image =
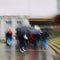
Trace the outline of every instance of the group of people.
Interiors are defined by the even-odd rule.
[[[16,32],[16,33],[15,37],[17,42],[16,47],[20,49],[19,50],[23,53],[25,51],[26,51],[27,46],[28,48],[32,45],[35,49],[37,46],[37,42],[40,42],[40,45],[42,49],[46,49],[46,46],[48,34],[46,30],[44,29],[42,29],[42,33],[41,31],[40,35],[35,35],[34,37],[32,33],[29,33],[29,35],[24,34],[21,32]],[[9,46],[13,45],[12,44],[12,33],[11,29],[8,29],[6,33],[6,44]],[[38,40],[34,38],[37,37],[38,39]]]
[[[41,32],[40,32],[37,34],[34,33],[34,34],[30,32],[29,32],[26,34],[22,33],[21,31],[17,31],[16,34],[17,45],[18,49],[19,47],[21,52],[23,52],[27,50],[25,49],[31,47],[35,49],[39,46],[37,45],[40,44],[41,49],[46,49],[47,39],[48,35],[49,36],[47,32],[47,30],[43,29],[42,28]],[[40,34],[39,35],[39,33],[40,33]],[[39,42],[39,43],[38,44],[38,42]]]

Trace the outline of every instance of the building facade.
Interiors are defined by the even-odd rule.
[[[28,25],[26,26],[30,25],[28,19],[24,17],[16,16],[0,16],[0,39],[5,39],[5,34],[8,28],[10,28],[12,30],[13,34],[14,37],[15,34],[15,29],[20,26],[23,25]]]

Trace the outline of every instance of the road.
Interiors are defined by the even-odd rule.
[[[31,48],[30,48],[26,51],[23,53],[22,53],[16,49],[14,43],[13,43],[11,47],[7,46],[5,45],[7,44],[1,43],[0,44],[0,60],[54,60],[51,54],[48,50],[48,47],[47,50],[41,50],[39,49],[35,50]]]

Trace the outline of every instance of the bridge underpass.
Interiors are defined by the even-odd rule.
[[[15,43],[13,42],[12,47],[8,47],[8,46],[7,47],[5,43],[3,43],[4,41],[3,41],[0,43],[0,60],[60,60],[60,35],[59,38],[56,38],[56,37],[52,39],[51,37],[50,40],[47,43],[49,43],[47,44],[47,50],[45,50],[43,49],[42,51],[40,48],[36,50],[32,49],[32,48],[29,48],[26,52],[22,53],[16,50],[16,48],[15,48]],[[35,25],[36,23],[34,23]],[[15,41],[14,39],[13,41]],[[44,24],[44,23],[42,22]],[[51,35],[51,36],[53,36]],[[34,22],[34,21],[33,21]],[[38,22],[39,22],[39,21]],[[32,23],[33,24],[33,23]],[[38,23],[37,23],[38,24]],[[40,24],[40,23],[39,24]],[[49,24],[49,23],[48,23]],[[46,25],[46,24],[45,24]],[[58,32],[59,33],[59,32]]]

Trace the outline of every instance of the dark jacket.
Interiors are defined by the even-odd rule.
[[[8,33],[7,31],[6,35],[6,39],[10,38],[11,40],[12,38],[12,33]]]

